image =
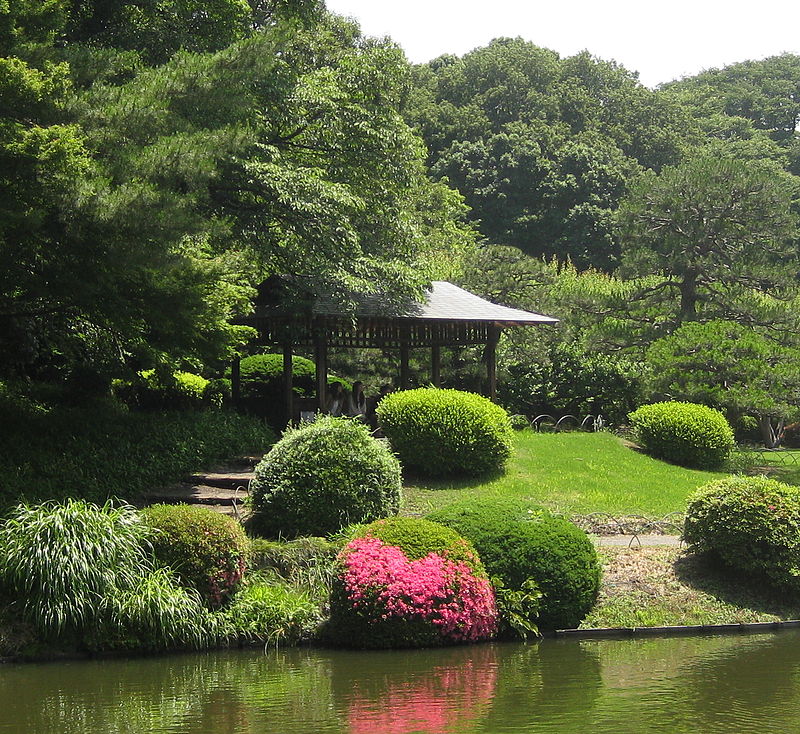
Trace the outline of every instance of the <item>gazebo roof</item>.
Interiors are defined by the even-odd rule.
[[[459,321],[490,322],[502,325],[525,325],[537,323],[557,323],[558,319],[536,313],[495,304],[446,281],[433,281],[425,300],[420,306],[419,313],[411,318]]]
[[[293,343],[298,345],[315,343],[323,335],[330,346],[391,348],[405,344],[411,347],[450,346],[485,343],[491,330],[509,326],[526,326],[557,323],[558,319],[536,313],[495,304],[446,281],[433,281],[423,300],[389,310],[380,294],[351,294],[356,305],[354,311],[346,311],[332,298],[318,297],[288,311],[282,304],[281,291],[286,282],[280,279],[272,279],[265,283],[254,315],[237,320],[237,323],[253,326],[259,331],[259,342],[268,344]]]

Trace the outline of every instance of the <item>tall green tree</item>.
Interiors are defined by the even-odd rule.
[[[797,191],[791,178],[765,165],[755,165],[733,159],[698,157],[679,166],[666,168],[659,174],[647,172],[632,186],[629,194],[620,206],[619,217],[623,273],[633,277],[654,276],[658,281],[641,293],[641,298],[658,299],[670,293],[677,308],[673,316],[674,328],[687,321],[718,318],[749,319],[753,315],[742,312],[740,296],[746,301],[754,293],[779,299],[792,297],[798,271],[797,219],[791,208]]]

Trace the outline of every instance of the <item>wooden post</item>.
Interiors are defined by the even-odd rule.
[[[400,348],[400,389],[404,390],[408,389],[410,381],[409,356],[409,346],[407,342],[402,342]]]
[[[433,345],[431,349],[431,380],[433,385],[438,388],[440,387],[440,345]]]
[[[496,358],[497,346],[500,335],[500,327],[493,325],[489,327],[489,333],[487,343],[486,354],[488,385],[488,390],[487,397],[494,402],[496,402],[497,392],[497,379]]]
[[[238,407],[240,402],[241,394],[240,356],[238,356],[232,361],[231,368],[231,396],[234,407]]]
[[[315,373],[318,410],[324,413],[327,401],[327,380],[328,376],[327,353],[327,333],[322,331],[315,337],[315,353],[316,371]]]
[[[284,400],[286,411],[286,420],[287,424],[293,422],[293,371],[292,348],[291,342],[287,341],[283,347],[283,372],[284,394]]]

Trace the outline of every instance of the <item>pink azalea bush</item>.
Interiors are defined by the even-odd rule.
[[[421,558],[410,559],[400,547],[389,544],[371,534],[351,540],[340,555],[339,592],[332,599],[332,615],[336,624],[343,625],[352,644],[381,647],[443,644],[478,641],[491,638],[497,630],[497,611],[493,589],[473,551],[467,551],[474,557],[467,560],[447,557],[446,552],[430,552]]]

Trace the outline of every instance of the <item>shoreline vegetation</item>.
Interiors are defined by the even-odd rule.
[[[716,625],[784,621],[800,618],[800,600],[794,600],[753,577],[745,582],[704,554],[696,554],[683,547],[647,546],[622,547],[602,546],[597,549],[604,570],[597,602],[578,629],[650,627],[684,625]],[[689,477],[676,467],[641,456],[611,434],[515,434],[515,455],[507,477],[481,482],[473,479],[472,485],[461,490],[476,495],[494,496],[503,482],[521,488],[527,459],[534,453],[547,457],[541,468],[539,488],[555,481],[546,468],[588,451],[589,466],[612,466],[642,484],[648,477],[640,470],[634,474],[622,457],[638,466],[656,466],[660,472],[675,472],[678,477]],[[322,538],[303,538],[286,542],[253,539],[249,562],[254,576],[251,589],[263,581],[281,587],[287,594],[307,592],[324,581],[339,546]],[[0,660],[7,662],[149,654],[153,651],[135,649],[82,651],[59,644],[38,641],[31,627],[17,620],[11,608],[0,610]],[[211,648],[230,648],[280,644],[274,636],[254,633],[207,646]],[[772,464],[761,468],[793,477],[795,463],[773,453],[766,457]],[[435,489],[406,488],[406,502],[400,514],[408,515],[419,509],[418,497]],[[318,644],[307,636],[286,636],[287,643]],[[325,603],[319,595],[315,600],[308,596],[308,605],[319,613]],[[612,483],[607,476],[596,480],[598,487]],[[572,481],[572,474],[564,472],[561,477]],[[539,454],[534,446],[547,448]],[[687,482],[685,494],[692,489]]]

